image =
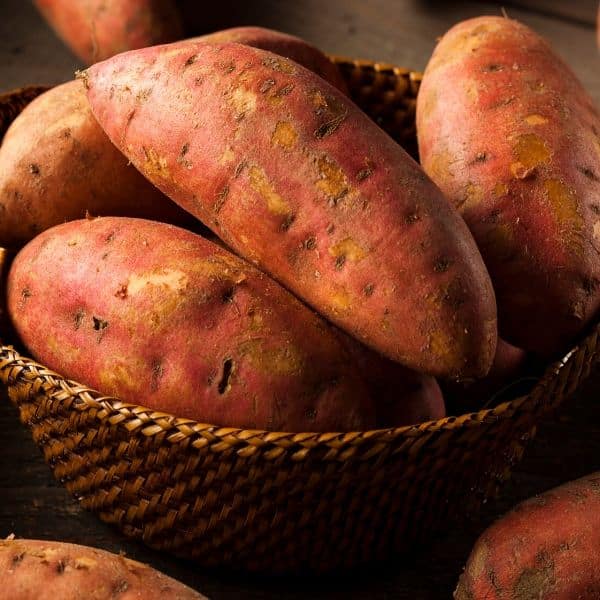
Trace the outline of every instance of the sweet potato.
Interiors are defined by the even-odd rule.
[[[108,217],[65,223],[43,233],[27,245],[15,258],[8,275],[7,302],[9,315],[22,342],[39,361],[62,374],[120,399],[184,417],[225,426],[298,431],[339,431],[371,428],[375,423],[370,398],[357,369],[332,327],[260,271],[214,244],[190,232],[165,224],[138,219]]]
[[[12,600],[130,600],[202,600],[206,597],[179,582],[144,564],[110,552],[86,546],[54,541],[19,539],[0,540],[0,573],[2,577],[1,597]]]
[[[434,377],[404,369],[396,363],[389,362],[389,367],[377,385],[372,387],[375,400],[377,428],[398,427],[417,424],[429,421],[441,419],[446,416],[446,408],[441,388]]]
[[[507,388],[510,384],[516,382],[522,375],[528,356],[524,350],[510,344],[501,338],[498,338],[496,353],[489,373],[481,379],[461,382],[446,382],[443,389],[456,398],[457,405],[463,410],[478,410],[484,406],[489,404],[496,394]]]
[[[40,232],[64,221],[83,218],[87,211],[93,215],[118,215],[143,217],[194,227],[194,222],[199,223],[148,182],[127,160],[110,141],[94,118],[85,94],[77,82],[69,82],[46,92],[29,104],[10,126],[0,146],[0,204],[2,215],[0,222],[0,245],[7,247],[20,247]]]
[[[463,216],[474,235],[491,276],[497,294],[499,333],[510,343],[548,357],[566,349],[597,313],[600,303],[600,117],[589,96],[569,68],[538,35],[520,23],[501,17],[482,17],[457,24],[440,41],[426,69],[417,104],[417,124],[421,162],[428,173]]]
[[[416,370],[442,376],[481,375],[489,370],[496,344],[495,294],[478,250],[463,221],[413,160],[339,91],[308,70],[275,54],[237,44],[189,44],[145,49],[123,54],[92,67],[82,75],[94,114],[111,139],[155,185],[205,223],[235,251],[255,263],[343,329],[386,356]]]
[[[524,501],[485,531],[475,545],[454,595],[455,600],[515,600],[524,599],[547,600],[597,600],[600,596],[600,473],[595,473]]]
[[[416,424],[445,417],[446,411],[443,394],[436,380],[431,376],[410,370],[395,362],[391,361],[368,349],[348,336],[341,337],[349,353],[354,359],[374,401],[377,428],[389,428]]]
[[[288,34],[266,28],[250,26],[232,28],[193,38],[190,41],[218,44],[234,42],[269,51],[292,60],[317,74],[343,92],[347,94],[347,87],[344,80],[335,64],[322,52],[302,39]]]
[[[84,63],[91,64],[125,51],[163,43],[179,39],[183,36],[183,28],[180,14],[173,0],[34,0],[35,5],[57,34]]]

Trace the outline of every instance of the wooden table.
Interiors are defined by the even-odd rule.
[[[557,418],[540,426],[538,436],[498,500],[490,501],[478,519],[460,527],[449,522],[446,533],[426,547],[416,548],[413,556],[358,570],[343,576],[315,579],[279,579],[253,578],[228,572],[208,572],[190,564],[162,556],[126,539],[82,509],[52,477],[26,429],[19,424],[16,411],[5,398],[0,399],[0,434],[3,456],[0,466],[0,537],[12,532],[21,537],[60,539],[125,552],[130,556],[149,563],[182,580],[215,599],[314,598],[370,598],[449,599],[474,540],[490,521],[521,499],[600,468],[600,374],[596,372]],[[258,24],[301,35],[330,53],[381,60],[421,70],[425,66],[436,38],[457,20],[481,14],[500,14],[500,3],[421,0],[345,0],[280,2],[276,0],[255,0],[251,2],[219,1],[219,8],[209,16],[189,16],[187,20],[198,32],[241,24]],[[21,0],[2,0],[0,7],[0,92],[29,83],[55,83],[69,79],[79,64],[60,43],[28,3]],[[520,19],[547,37],[574,69],[599,105],[600,99],[599,57],[595,47],[594,22],[598,2],[590,0],[571,2],[530,0],[502,3],[510,16]]]

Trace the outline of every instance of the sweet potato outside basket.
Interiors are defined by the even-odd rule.
[[[54,473],[82,505],[133,538],[142,539],[147,545],[212,566],[225,565],[243,569],[273,572],[336,569],[383,558],[410,547],[441,529],[448,521],[471,512],[495,492],[522,454],[525,443],[534,435],[539,419],[573,392],[598,359],[598,328],[557,363],[550,365],[529,394],[486,410],[399,429],[344,433],[286,433],[236,429],[195,422],[144,408],[144,397],[139,397],[139,406],[122,403],[69,380],[24,357],[9,345],[0,348],[0,378]],[[414,108],[421,75],[411,71],[377,63],[336,59],[348,82],[355,101],[410,152],[415,153]],[[26,88],[0,98],[0,137],[19,111],[44,88]]]

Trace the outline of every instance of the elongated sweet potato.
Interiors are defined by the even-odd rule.
[[[118,215],[144,217],[199,228],[199,223],[148,182],[127,160],[110,141],[93,116],[85,94],[77,82],[69,82],[47,91],[29,104],[10,126],[0,146],[0,246],[19,248],[41,231],[65,221],[83,218],[87,212],[93,215]]]
[[[82,75],[95,116],[113,141],[152,182],[215,231],[232,249],[261,267],[335,323],[381,353],[412,368],[443,376],[480,375],[488,371],[496,345],[495,294],[475,243],[463,221],[413,160],[339,91],[299,65],[269,52],[236,44],[187,44],[128,52],[94,66]]]
[[[269,51],[292,60],[317,74],[343,92],[347,94],[347,87],[336,65],[322,52],[302,39],[282,32],[265,28],[252,26],[244,26],[232,28],[193,38],[190,41],[218,44],[234,42]]]
[[[91,64],[125,51],[163,43],[179,39],[184,35],[181,17],[173,0],[33,0],[36,6],[58,35],[83,62]]]
[[[547,600],[597,600],[600,596],[600,473],[594,473],[534,497],[522,503],[487,529],[478,540],[471,554],[454,596],[456,600],[515,600],[524,599]]]
[[[8,276],[7,299],[9,315],[20,338],[32,354],[45,365],[66,376],[121,399],[196,420],[225,426],[300,431],[327,431],[368,429],[374,425],[374,411],[358,370],[333,328],[260,271],[200,236],[169,225],[138,219],[108,217],[67,223],[48,230],[29,243],[15,258]]]
[[[2,577],[2,588],[0,596],[8,600],[137,600],[202,600],[206,597],[179,582],[144,564],[110,552],[86,546],[54,541],[19,539],[0,540],[0,573]]]
[[[596,314],[600,304],[600,117],[590,98],[570,69],[539,36],[519,22],[499,17],[482,17],[458,24],[441,39],[425,71],[417,105],[417,124],[421,162],[428,173],[463,216],[474,235],[490,273],[496,291],[500,335],[517,346],[546,355],[564,351]]]

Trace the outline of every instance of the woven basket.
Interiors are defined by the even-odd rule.
[[[598,330],[594,331],[560,361],[550,365],[529,394],[487,410],[399,429],[344,433],[286,433],[226,428],[191,421],[108,398],[21,356],[11,345],[0,347],[0,378],[56,476],[85,507],[121,529],[128,536],[142,540],[150,546],[212,566],[226,565],[248,570],[273,572],[324,571],[380,559],[412,547],[460,516],[471,513],[496,491],[520,457],[540,418],[573,392],[598,359]],[[414,109],[420,74],[386,65],[336,59],[358,104],[409,151],[415,153]],[[44,88],[28,88],[0,98],[0,135],[22,107]]]

